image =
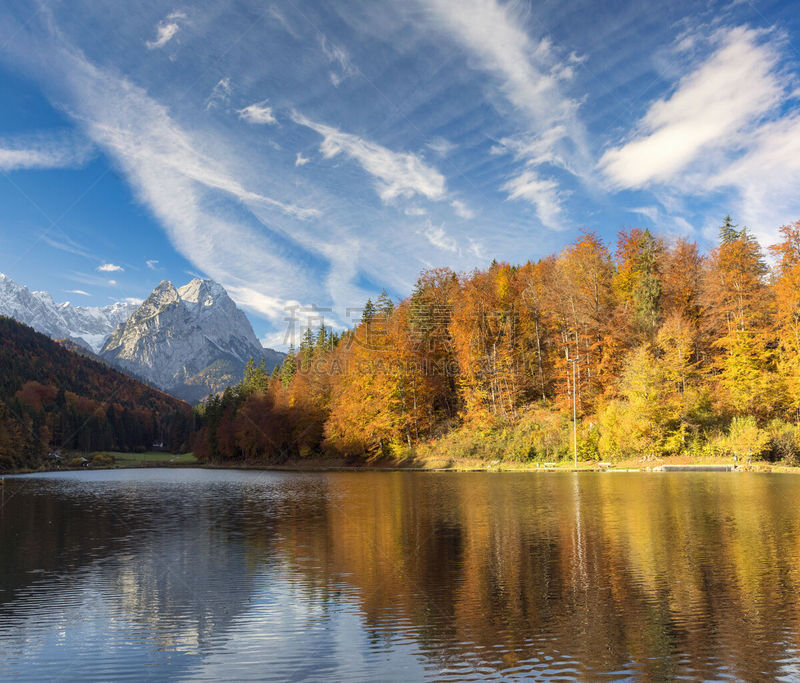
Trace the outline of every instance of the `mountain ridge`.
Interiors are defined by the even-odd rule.
[[[196,278],[177,289],[171,281],[163,280],[121,326],[116,327],[98,354],[105,361],[140,376],[149,382],[181,398],[194,402],[241,380],[246,362],[252,358],[259,362],[263,359],[269,369],[282,361],[283,354],[263,347],[255,336],[247,316],[235,304],[222,285],[212,280]]]
[[[0,272],[0,314],[17,320],[54,339],[67,338],[95,352],[99,351],[107,338],[119,324],[123,323],[140,304],[122,300],[102,307],[86,307],[73,305],[69,302],[56,303],[50,293],[43,291],[32,291],[27,287],[16,282],[4,274]]]

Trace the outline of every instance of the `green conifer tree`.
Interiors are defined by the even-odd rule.
[[[297,369],[296,362],[296,353],[293,345],[291,345],[281,367],[280,376],[282,384],[286,387],[288,386],[295,374]]]
[[[362,316],[361,323],[369,323],[376,314],[376,307],[369,297],[362,312]]]
[[[380,295],[376,302],[376,307],[377,311],[387,317],[394,311],[394,303],[383,288]]]
[[[719,236],[721,244],[728,244],[742,237],[746,229],[740,231],[736,229],[739,226],[733,223],[730,215],[726,215],[723,221],[723,225],[719,229]]]

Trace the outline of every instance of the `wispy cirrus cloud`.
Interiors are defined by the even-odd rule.
[[[66,293],[79,295],[88,297],[92,295],[90,293],[80,289],[70,289],[68,290],[64,290]]]
[[[708,189],[733,188],[737,195],[737,215],[752,228],[764,245],[776,241],[778,227],[796,220],[800,213],[800,197],[797,192],[800,182],[800,115],[793,114],[784,118],[762,124],[749,141],[747,152],[715,172],[707,180]]]
[[[151,50],[162,48],[173,39],[180,29],[179,21],[186,19],[186,14],[180,11],[176,11],[167,15],[167,17],[158,24],[156,28],[156,36],[155,40],[145,42],[146,47]]]
[[[293,115],[294,122],[318,132],[324,138],[319,151],[328,159],[342,153],[355,161],[376,180],[376,190],[383,202],[390,202],[399,197],[411,197],[418,195],[434,200],[442,199],[446,191],[445,178],[439,171],[425,163],[422,159],[413,153],[392,151],[378,144],[355,135],[343,132],[331,126],[315,122],[296,112]]]
[[[232,91],[231,81],[230,77],[224,77],[217,82],[211,91],[205,102],[205,109],[209,111],[221,105],[225,105],[229,102]]]
[[[429,142],[426,146],[440,156],[444,157],[453,152],[457,147],[455,144],[441,137],[437,137]]]
[[[577,102],[564,94],[561,83],[570,78],[572,64],[580,60],[574,55],[568,56],[565,63],[556,56],[551,40],[546,37],[536,40],[526,32],[524,17],[520,16],[520,5],[500,4],[495,0],[465,0],[456,4],[446,0],[432,0],[425,5],[446,33],[476,56],[480,67],[496,77],[505,96],[516,108],[528,114],[537,129],[544,130],[552,127],[554,123],[572,119],[578,106]]]
[[[657,223],[659,215],[659,210],[657,206],[641,206],[639,207],[635,207],[628,209],[629,212],[644,216],[649,219],[653,223]]]
[[[72,239],[62,233],[58,240],[46,233],[39,238],[44,242],[50,246],[61,251],[81,256],[88,259],[95,260],[97,257],[86,248]]]
[[[117,286],[117,281],[106,277],[102,275],[91,274],[78,271],[72,271],[64,277],[70,280],[95,287],[100,287]]]
[[[145,261],[147,267],[151,270],[155,270],[158,268],[159,260],[155,259],[149,259]]]
[[[564,84],[572,78],[574,66],[582,60],[574,52],[563,58],[558,54],[548,36],[536,40],[525,29],[526,22],[518,4],[502,4],[494,0],[466,0],[457,4],[444,0],[433,0],[424,5],[442,31],[469,52],[477,66],[493,76],[505,99],[524,115],[519,142],[514,143],[516,156],[526,164],[517,176],[501,188],[509,191],[509,198],[525,200],[533,204],[545,227],[561,226],[562,202],[566,194],[558,191],[559,182],[548,169],[536,168],[545,163],[554,165],[573,174],[587,175],[592,171],[585,129],[578,116],[579,102],[565,93]],[[505,143],[511,147],[511,138]]]
[[[342,81],[351,76],[355,75],[358,71],[352,62],[348,51],[342,46],[331,41],[324,35],[320,35],[320,43],[323,53],[328,61],[335,67],[329,73],[330,81],[334,87],[338,87]]]
[[[92,158],[96,151],[93,145],[87,140],[69,131],[55,131],[24,134],[13,136],[0,137],[0,170],[5,171],[69,168],[78,168],[84,165]]]
[[[319,277],[308,269],[305,252],[282,231],[271,230],[260,216],[306,221],[321,214],[319,210],[282,201],[245,187],[238,174],[230,169],[236,157],[219,153],[225,146],[210,148],[215,142],[181,126],[166,109],[143,89],[111,70],[99,67],[46,27],[6,46],[18,60],[29,65],[52,100],[67,112],[90,142],[105,153],[131,187],[137,199],[150,210],[164,228],[174,247],[198,269],[229,286],[264,281],[264,271],[275,273],[271,287],[275,300],[287,300],[291,291],[298,292],[297,277],[302,283],[301,292]],[[69,277],[94,286],[117,286],[117,281],[77,273]],[[274,305],[262,311],[266,316],[276,314]],[[36,61],[35,54],[47,55],[47,59]],[[100,272],[117,272],[107,267]]]
[[[456,240],[446,232],[443,225],[435,226],[429,220],[426,226],[421,232],[431,245],[448,252],[458,252],[458,244]]]

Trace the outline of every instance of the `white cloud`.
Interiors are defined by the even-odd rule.
[[[156,39],[153,41],[146,41],[145,46],[151,50],[160,48],[167,44],[178,33],[180,26],[177,20],[185,19],[186,15],[181,12],[173,12],[158,24],[156,28]]]
[[[329,77],[332,84],[337,88],[343,80],[358,73],[357,68],[353,65],[348,52],[343,46],[330,42],[324,35],[320,35],[320,42],[322,50],[327,60],[337,68],[329,72]]]
[[[159,260],[155,259],[150,259],[145,262],[148,268],[152,270],[156,270],[159,263]]]
[[[643,206],[641,207],[635,207],[628,209],[629,212],[639,214],[644,216],[649,219],[653,223],[658,222],[658,218],[659,212],[658,207],[654,206]]]
[[[109,279],[108,281],[108,285],[113,286],[117,286],[117,281],[113,279]]]
[[[458,245],[455,239],[446,233],[443,226],[435,226],[429,222],[426,227],[422,232],[426,239],[434,246],[443,250],[451,252],[458,252]]]
[[[232,92],[231,81],[230,77],[224,77],[217,82],[205,102],[205,107],[207,111],[212,109],[220,105],[228,104]]]
[[[554,230],[564,229],[562,218],[562,193],[559,189],[558,183],[551,179],[543,179],[533,169],[528,168],[502,186],[502,189],[508,192],[508,199],[516,200],[520,199],[530,202],[535,208],[537,216],[543,225]]]
[[[452,200],[451,205],[457,215],[462,218],[467,219],[472,219],[475,215],[473,211],[463,202],[459,200]]]
[[[414,154],[394,152],[382,146],[354,135],[344,133],[333,127],[314,122],[295,112],[294,121],[315,131],[324,137],[320,150],[325,158],[331,158],[342,152],[357,162],[363,169],[377,180],[376,189],[383,202],[390,202],[399,197],[411,197],[417,194],[433,200],[442,199],[445,193],[445,177]]]
[[[405,215],[412,216],[420,216],[427,215],[427,211],[424,208],[416,206],[405,207],[404,211]]]
[[[164,107],[150,99],[140,90],[126,81],[116,81],[101,75],[99,82],[83,82],[82,87],[94,88],[104,81],[114,90],[117,99],[109,102],[106,109],[85,122],[92,137],[118,157],[134,177],[153,194],[151,200],[167,201],[165,194],[169,187],[176,187],[183,181],[189,180],[207,188],[221,191],[229,194],[246,204],[264,205],[276,208],[287,215],[304,220],[321,215],[319,210],[295,206],[246,189],[223,166],[220,161],[203,154],[191,136],[171,119]],[[196,201],[195,192],[186,192],[183,196],[175,196],[168,202],[177,208]],[[132,107],[140,107],[139,111],[130,111],[125,119],[116,120],[126,102]],[[91,92],[92,97],[101,97],[100,92]]]
[[[79,289],[72,289],[70,290],[65,290],[66,293],[75,294],[85,296],[91,296],[91,294],[83,290]]]
[[[293,299],[285,299],[265,294],[246,285],[227,285],[226,289],[239,305],[256,310],[274,320],[280,320],[290,317],[293,309],[302,308],[301,302]]]
[[[490,150],[490,154],[499,155],[510,153],[518,160],[524,161],[529,165],[552,164],[571,171],[577,174],[577,169],[573,168],[570,162],[558,153],[559,141],[567,136],[567,128],[562,124],[556,124],[538,134],[527,134],[511,137],[502,138],[497,145],[493,145]]]
[[[674,225],[677,233],[683,235],[691,235],[695,232],[695,228],[688,221],[682,217],[678,216],[673,216],[672,219]]]
[[[97,270],[101,272],[120,272],[124,271],[124,268],[118,265],[111,263],[105,263],[97,267]]]
[[[109,283],[108,279],[104,276],[85,273],[78,271],[71,271],[64,276],[70,280],[86,285],[94,287],[103,286],[107,286]]]
[[[125,297],[121,300],[123,301],[130,304],[134,304],[139,305],[143,303],[143,299],[135,297]]]
[[[751,227],[758,238],[766,245],[776,241],[778,226],[797,220],[800,215],[800,196],[797,191],[800,186],[800,115],[796,114],[783,119],[766,123],[760,127],[753,137],[747,152],[712,175],[707,182],[707,189],[734,188],[738,193],[737,220]]]
[[[288,350],[289,342],[287,342],[287,333],[284,329],[279,331],[268,333],[259,339],[260,344],[266,348],[285,352]]]
[[[719,31],[714,38],[719,47],[707,60],[679,81],[674,92],[669,97],[654,102],[637,126],[637,130],[626,144],[606,151],[598,165],[615,186],[621,188],[639,188],[654,182],[666,182],[673,179],[702,155],[719,150],[731,150],[743,143],[741,136],[783,99],[784,95],[776,67],[780,57],[770,42],[760,41],[762,33],[741,27]]]
[[[70,253],[94,260],[96,257],[84,247],[67,236],[62,233],[62,238],[58,240],[51,238],[47,234],[43,234],[40,239],[51,247],[67,253]]]
[[[679,233],[692,232],[692,226],[664,202],[677,194],[686,195],[731,192],[724,200],[739,223],[748,225],[764,246],[776,240],[778,226],[797,219],[800,214],[800,115],[787,105],[797,84],[780,66],[786,42],[776,33],[737,27],[718,30],[712,37],[713,52],[680,80],[671,95],[652,104],[627,144],[607,151],[599,163],[613,185],[620,188],[658,187],[660,202],[673,214],[667,218]],[[713,239],[718,218],[706,220],[702,232]]]
[[[267,100],[263,100],[236,111],[241,119],[253,124],[277,124],[277,120],[274,115],[272,108],[266,105]]]
[[[438,137],[425,145],[440,156],[448,156],[456,147],[456,145],[445,139],[440,137]]]
[[[481,243],[472,239],[473,238],[468,238],[470,245],[468,252],[477,258],[482,259],[486,259],[485,251]]]
[[[7,171],[35,169],[79,168],[89,161],[94,153],[93,145],[69,132],[60,131],[55,133],[36,133],[0,138],[0,171]]]
[[[296,157],[295,164],[296,167],[301,167],[308,163],[309,163],[310,159],[303,156],[302,153],[298,152]]]

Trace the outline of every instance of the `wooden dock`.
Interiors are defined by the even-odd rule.
[[[664,464],[659,467],[653,468],[653,471],[664,472],[733,472],[736,467],[732,464]]]

